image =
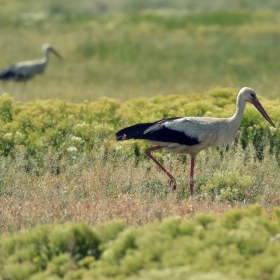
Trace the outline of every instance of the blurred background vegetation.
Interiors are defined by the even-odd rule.
[[[240,0],[229,3],[221,0],[209,1],[182,0],[166,1],[153,0],[149,1],[138,0],[100,1],[91,0],[67,1],[1,0],[0,27],[2,38],[0,45],[0,69],[19,61],[42,57],[41,46],[45,43],[51,43],[66,59],[62,63],[52,57],[44,76],[39,76],[26,83],[0,82],[0,93],[7,92],[17,100],[24,101],[53,98],[66,99],[73,102],[94,101],[103,96],[113,97],[124,101],[139,96],[149,97],[160,94],[172,94],[201,93],[217,86],[238,88],[249,86],[255,89],[259,94],[272,98],[278,98],[280,86],[279,79],[280,62],[279,58],[280,42],[280,2],[275,0],[263,1]]]

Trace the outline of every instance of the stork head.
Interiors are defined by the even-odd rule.
[[[64,59],[63,58],[50,44],[44,44],[42,47],[44,53],[46,54],[50,52],[51,52],[60,60]]]
[[[269,123],[274,127],[276,127],[275,126],[273,122],[266,112],[265,110],[259,101],[254,90],[248,87],[243,87],[239,92],[238,96],[243,98],[242,99],[246,102],[248,102],[254,105],[256,108]]]

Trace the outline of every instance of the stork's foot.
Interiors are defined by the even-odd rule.
[[[177,187],[177,184],[175,179],[173,178],[172,180],[171,178],[170,185],[172,188],[172,192],[175,192]]]

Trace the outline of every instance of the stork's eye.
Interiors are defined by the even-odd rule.
[[[254,100],[256,97],[254,93],[250,93],[251,96]]]

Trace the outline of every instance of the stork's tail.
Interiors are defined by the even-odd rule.
[[[14,74],[10,71],[10,68],[8,68],[6,69],[1,71],[0,74],[0,79],[9,79],[13,78]]]
[[[15,73],[12,69],[12,67],[10,67],[4,70],[0,71],[0,79],[4,80],[8,80],[12,79],[18,81],[22,81],[26,80],[26,77],[24,75],[17,73]]]
[[[144,132],[153,124],[151,123],[144,123],[142,124],[138,124],[122,129],[116,133],[116,140],[118,141],[122,141],[130,139],[145,139],[144,134]]]

